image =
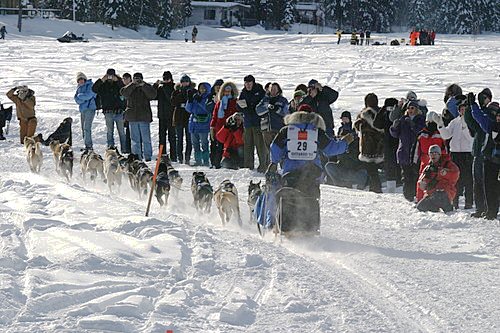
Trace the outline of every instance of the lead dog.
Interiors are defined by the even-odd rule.
[[[214,195],[214,199],[223,225],[229,223],[234,213],[240,227],[242,224],[241,216],[239,206],[238,194],[236,186],[228,180],[224,180],[219,186]]]
[[[34,137],[24,137],[24,146],[26,151],[27,161],[30,168],[31,172],[38,173],[40,172],[41,167],[43,163],[43,154],[41,148],[41,143],[35,141]]]
[[[155,195],[161,207],[162,206],[167,205],[171,187],[170,186],[170,181],[168,175],[168,165],[162,157],[161,163],[160,161],[155,187]]]
[[[191,186],[191,190],[193,195],[194,203],[195,208],[199,211],[209,213],[211,209],[211,205],[213,196],[213,189],[204,172],[193,172],[192,182]]]

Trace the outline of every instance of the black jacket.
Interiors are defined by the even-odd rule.
[[[127,105],[125,113],[125,120],[132,122],[152,122],[152,113],[150,105],[150,100],[155,99],[156,95],[156,90],[150,85],[144,82],[144,85],[140,86],[132,82],[126,86],[121,89],[121,93],[127,100]]]
[[[96,93],[99,97],[103,113],[111,112],[115,112],[123,110],[123,105],[120,94],[120,90],[123,86],[122,80],[119,77],[117,81],[109,80],[103,81],[99,79],[94,83],[92,87],[92,91]]]
[[[174,82],[164,83],[164,82],[159,84],[155,83],[153,86],[157,92],[156,100],[158,100],[158,109],[157,116],[159,119],[167,122],[167,126],[170,127],[172,126],[173,109],[172,100],[172,94],[174,91]]]
[[[317,113],[321,115],[326,125],[326,133],[333,136],[333,131],[334,123],[332,111],[329,105],[333,103],[338,99],[339,93],[333,89],[327,86],[323,86],[322,89],[314,98],[308,95],[303,100],[301,104],[307,104],[311,106]]]

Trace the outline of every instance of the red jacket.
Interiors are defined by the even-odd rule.
[[[237,107],[236,99],[234,98],[230,100],[229,100],[227,108],[224,113],[224,117],[222,118],[218,118],[218,112],[221,102],[217,101],[214,107],[212,118],[210,124],[210,128],[215,128],[215,133],[218,133],[220,129],[224,127],[227,118],[232,115],[238,111],[236,105]]]
[[[450,203],[456,197],[456,186],[460,173],[458,166],[450,160],[449,155],[444,156],[442,156],[437,166],[437,171],[432,169],[431,162],[426,166],[420,175],[419,182],[424,179],[427,183],[427,188],[423,191],[421,191],[422,195],[417,194],[417,202],[436,191],[443,190],[447,193]],[[443,176],[443,170],[445,170],[444,174]]]
[[[239,126],[236,130],[232,130],[226,127],[222,127],[216,134],[216,138],[219,142],[223,144],[224,148],[223,153],[223,157],[231,158],[231,150],[235,150],[242,146],[243,146],[244,142],[243,137],[243,126]]]
[[[440,135],[439,131],[431,132],[426,128],[419,134],[417,140],[417,146],[415,152],[414,162],[416,163],[417,159],[420,159],[420,173],[426,165],[427,166],[430,160],[428,153],[429,147],[433,145],[437,145],[441,147],[441,152],[443,156],[448,154],[445,141]]]

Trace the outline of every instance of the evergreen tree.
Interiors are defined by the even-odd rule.
[[[168,38],[170,37],[170,33],[172,29],[172,16],[173,14],[171,2],[170,0],[161,0],[161,14],[156,34],[164,38]]]
[[[281,23],[281,27],[283,27],[287,32],[290,27],[295,21],[295,15],[294,13],[295,9],[295,5],[293,0],[285,0],[284,6],[283,17]]]
[[[113,26],[111,27],[114,28],[114,26],[122,24],[123,20],[124,12],[124,4],[123,0],[109,0],[106,5],[105,12],[105,22],[109,23]]]

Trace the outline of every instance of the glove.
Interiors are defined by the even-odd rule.
[[[397,120],[394,120],[392,127],[393,125],[393,127],[397,127],[399,126],[401,121],[400,119],[395,119]]]
[[[344,141],[349,145],[354,141],[354,135],[351,133],[349,133],[347,134],[340,139]]]
[[[439,114],[435,113],[433,116],[433,120],[437,125],[439,127],[443,127],[444,125],[443,119],[442,118]]]
[[[469,105],[471,106],[475,103],[475,99],[476,97],[473,92],[471,92],[467,94],[467,100]]]
[[[194,95],[193,98],[195,101],[200,102],[202,100],[202,96],[201,95],[197,93],[197,94]]]
[[[270,163],[265,173],[266,177],[272,174],[275,174],[277,171],[277,164],[273,163]]]

